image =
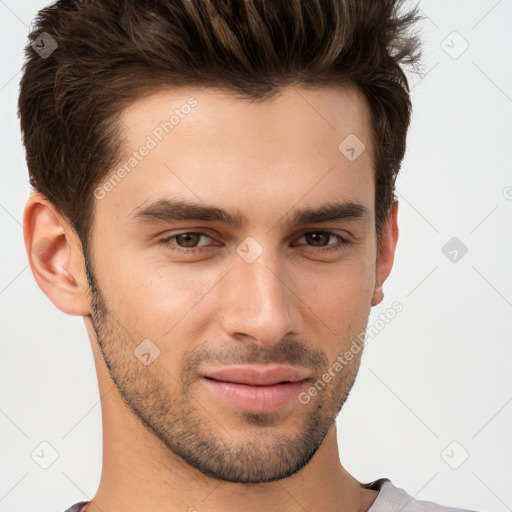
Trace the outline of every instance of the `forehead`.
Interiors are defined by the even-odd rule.
[[[366,99],[361,91],[353,84],[348,83],[333,87],[317,87],[308,89],[292,86],[281,89],[269,99],[259,100],[240,96],[228,91],[210,88],[179,88],[159,91],[134,101],[124,111],[121,118],[127,139],[133,146],[145,136],[153,133],[155,139],[189,136],[188,143],[207,143],[224,141],[242,143],[238,150],[246,156],[261,157],[270,150],[279,149],[279,154],[290,148],[295,153],[301,152],[301,145],[296,143],[307,139],[310,143],[304,149],[314,146],[320,151],[352,133],[362,139],[369,150],[371,145],[369,138],[371,121]],[[287,146],[281,146],[286,140]]]
[[[303,207],[341,199],[358,199],[373,207],[374,179],[369,111],[363,94],[353,85],[310,89],[287,87],[268,100],[258,101],[238,97],[228,92],[206,88],[183,88],[159,91],[134,102],[121,115],[121,128],[125,143],[125,150],[119,163],[106,178],[112,183],[99,208],[116,207],[120,216],[128,217],[137,206],[167,195],[240,209],[244,207],[262,215],[266,212],[278,213],[279,209],[289,210],[294,204],[301,202]]]

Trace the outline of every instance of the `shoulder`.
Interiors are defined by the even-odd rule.
[[[417,500],[409,495],[403,489],[397,488],[389,479],[383,478],[369,484],[363,485],[363,487],[380,491],[375,501],[368,511],[369,512],[455,512],[476,512],[471,510],[447,507],[430,501]]]

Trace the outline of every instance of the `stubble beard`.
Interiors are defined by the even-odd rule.
[[[292,435],[283,433],[280,425],[288,418],[279,412],[266,412],[256,413],[245,411],[237,413],[237,420],[248,429],[242,441],[235,440],[228,428],[218,424],[197,401],[193,394],[198,375],[190,372],[190,360],[186,361],[179,376],[175,378],[163,367],[156,364],[146,367],[135,357],[133,350],[138,344],[110,311],[93,275],[90,264],[86,264],[91,296],[91,316],[99,347],[112,379],[129,410],[147,430],[153,433],[172,454],[172,459],[176,455],[203,474],[214,479],[236,483],[264,483],[286,478],[296,473],[310,461],[319,448],[352,389],[361,359],[355,358],[306,405],[298,403],[289,414],[295,414],[296,433]],[[315,374],[322,376],[329,364],[324,353],[316,351],[307,353],[310,362],[314,362]],[[286,357],[292,355],[288,344]],[[277,353],[273,352],[273,362]]]

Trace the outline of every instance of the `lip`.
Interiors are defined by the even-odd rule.
[[[228,402],[233,406],[254,412],[268,412],[276,410],[284,406],[292,400],[297,397],[311,374],[308,370],[279,365],[267,365],[263,366],[247,365],[238,365],[204,372],[202,379],[207,388],[224,401]]]
[[[240,384],[244,384],[256,386],[267,386],[284,382],[295,382],[302,381],[310,376],[310,372],[306,369],[297,368],[281,365],[237,365],[204,372],[203,376],[214,380]]]

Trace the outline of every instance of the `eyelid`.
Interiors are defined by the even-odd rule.
[[[335,238],[342,239],[348,242],[348,236],[345,236],[330,230],[324,230],[309,230],[304,232],[293,240],[299,240],[305,236],[312,233],[319,233],[326,234],[330,235]],[[311,246],[314,247],[316,246]]]
[[[347,240],[353,239],[353,236],[347,231],[342,229],[336,228],[330,228],[316,227],[318,228],[312,227],[314,228],[304,228],[300,230],[294,235],[295,239],[302,237],[306,234],[313,233],[329,233],[333,235],[341,237]]]
[[[167,235],[160,239],[159,242],[166,244],[170,244],[170,241],[181,235],[188,234],[193,234],[209,238],[212,240],[215,238],[206,232],[192,229],[190,230],[185,230]],[[176,245],[177,248],[186,250],[187,252],[191,252],[195,249],[199,249],[207,246],[203,246],[188,248],[184,248],[174,244],[171,245]]]

